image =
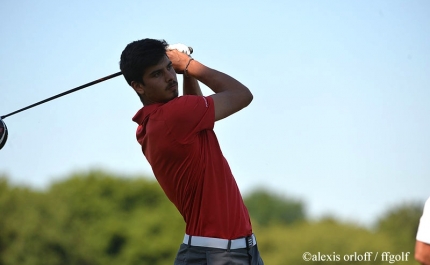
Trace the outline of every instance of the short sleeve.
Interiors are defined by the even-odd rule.
[[[430,197],[426,202],[424,208],[422,216],[421,216],[417,234],[416,238],[417,240],[425,243],[430,244]]]
[[[215,121],[215,114],[213,100],[211,97],[198,96],[192,95],[188,95],[179,97],[171,101],[165,105],[168,112],[166,116],[166,121],[170,128],[172,135],[179,141],[184,142],[191,140],[195,135],[204,130],[209,130],[213,129]]]

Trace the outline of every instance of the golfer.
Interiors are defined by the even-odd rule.
[[[215,122],[231,115],[249,105],[253,98],[248,88],[230,76],[206,66],[190,57],[184,50],[170,46],[163,40],[143,39],[128,44],[121,55],[120,68],[128,84],[135,90],[144,106],[132,118],[138,125],[136,135],[142,151],[152,168],[154,175],[167,196],[180,212],[186,223],[186,233],[175,260],[175,265],[190,264],[263,264],[252,229],[249,215],[227,161],[224,157],[213,129]],[[183,96],[179,96],[176,73],[183,75]],[[203,96],[198,81],[210,88],[215,94],[208,96]]]

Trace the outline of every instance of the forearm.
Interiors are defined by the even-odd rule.
[[[248,88],[232,77],[228,75],[206,66],[197,61],[194,60],[190,62],[188,69],[188,75],[192,76],[203,83],[210,88],[213,92],[217,93],[229,91],[234,93],[235,92],[245,94],[252,96],[252,95]]]
[[[416,242],[415,251],[415,259],[423,265],[430,265],[430,245],[423,242],[421,242],[417,240]]]
[[[193,60],[189,65],[188,70],[188,75],[192,76],[210,88],[215,94],[211,95],[215,106],[215,121],[220,120],[240,110],[249,105],[253,98],[252,94],[247,87],[232,77],[228,75],[205,66],[197,61]]]
[[[196,95],[201,96],[203,95],[198,82],[194,77],[188,76],[183,75],[183,95]]]
[[[191,89],[196,87],[195,81],[201,82],[211,89],[215,94],[210,96],[213,100],[215,108],[215,121],[222,119],[236,112],[249,105],[253,98],[253,95],[247,87],[232,77],[216,70],[208,67],[193,59],[190,59],[189,56],[180,52],[175,50],[171,50],[166,52],[176,72],[193,78],[188,80],[184,80],[184,82],[191,82],[184,86],[184,93],[198,93],[197,89]]]
[[[218,71],[210,68],[191,58],[187,55],[176,50],[170,50],[166,52],[166,53],[171,61],[174,68],[177,73],[184,74],[184,76],[192,77],[196,79],[204,84],[211,89],[215,93],[227,92],[230,94],[241,94],[242,97],[247,98],[252,100],[252,95],[248,88],[232,77],[228,75]],[[184,82],[190,82],[191,86],[189,87],[195,87],[195,83],[193,84],[196,80],[187,80],[186,81],[184,77]]]

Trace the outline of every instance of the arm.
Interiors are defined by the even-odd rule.
[[[188,66],[187,71],[188,75],[203,83],[211,89],[215,94],[210,96],[213,98],[215,108],[215,120],[217,121],[229,116],[249,105],[253,98],[253,96],[248,88],[235,79],[228,75],[208,67],[193,59],[188,65],[189,59],[187,55],[174,50],[166,52],[171,61],[174,68],[177,73],[183,73],[187,64]]]
[[[197,61],[192,60],[188,68],[188,74],[193,76],[211,89],[215,94],[210,96],[213,98],[215,109],[215,120],[217,121],[229,116],[249,105],[253,98],[252,94],[248,88],[232,77],[216,70],[209,68]]]
[[[178,63],[183,62],[185,57],[187,60],[187,64],[193,59],[189,55],[184,49],[188,49],[188,47],[182,44],[174,44],[176,45],[171,45],[166,49],[166,54],[172,62],[174,68],[177,73],[183,74],[183,68],[178,67]],[[198,82],[195,78],[187,75],[183,75],[183,95],[192,95],[203,96],[203,95]],[[183,56],[184,53],[188,56]]]
[[[186,77],[187,76],[183,75],[183,95],[196,95],[201,96],[203,95],[198,82],[196,79],[190,76]]]
[[[416,242],[415,249],[415,259],[423,265],[430,265],[430,245],[423,242],[417,240]]]

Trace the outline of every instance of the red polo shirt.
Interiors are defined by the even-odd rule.
[[[224,157],[213,129],[215,120],[214,106],[212,97],[194,96],[183,96],[174,99],[164,104],[155,104],[146,106],[139,110],[132,120],[139,124],[136,134],[138,142],[142,145],[142,151],[151,166],[155,176],[167,196],[174,204],[182,215],[186,223],[186,233],[190,235],[232,239],[250,235],[252,231],[249,215],[227,161]]]

